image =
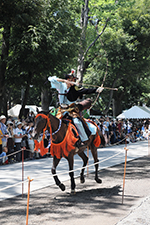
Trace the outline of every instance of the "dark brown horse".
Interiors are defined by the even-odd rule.
[[[58,187],[63,191],[65,190],[65,187],[63,183],[61,183],[57,175],[54,174],[56,174],[56,169],[60,161],[61,157],[65,157],[67,159],[69,166],[69,171],[73,170],[74,159],[74,155],[77,154],[82,158],[83,162],[83,167],[87,166],[88,158],[84,152],[85,149],[78,149],[74,146],[71,151],[68,152],[68,154],[64,153],[61,153],[58,158],[57,153],[55,153],[55,146],[61,146],[61,144],[66,137],[69,133],[67,133],[68,129],[68,123],[62,120],[60,120],[54,116],[49,113],[46,116],[46,113],[42,112],[36,116],[34,129],[32,135],[35,141],[36,139],[37,141],[39,134],[41,134],[42,133],[44,129],[48,129],[50,132],[51,138],[54,145],[53,148],[53,152],[50,146],[50,150],[53,157],[53,165],[51,170],[53,175],[55,175],[54,177],[55,182]],[[87,145],[91,151],[94,159],[94,163],[95,163],[99,161],[97,155],[97,149],[94,144],[94,140],[96,139],[96,135],[91,135],[89,140],[87,141]],[[71,181],[71,193],[75,192],[75,187],[74,172],[69,172],[70,177]],[[101,179],[98,178],[98,163],[95,166],[95,179],[97,183],[102,183]],[[84,169],[85,171],[84,167],[81,171],[80,175],[80,179],[81,183],[85,183],[84,174]],[[67,142],[66,145],[67,147]]]

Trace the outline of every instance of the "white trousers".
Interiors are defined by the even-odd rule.
[[[83,126],[82,122],[77,118],[73,118],[73,121],[76,127],[82,142],[87,141],[88,139],[88,137]],[[91,132],[91,135],[95,135],[97,130],[97,127],[94,125],[88,122],[87,123],[88,127]]]

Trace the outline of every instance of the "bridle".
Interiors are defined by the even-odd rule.
[[[52,136],[59,132],[60,129],[62,124],[62,120],[60,118],[59,121],[59,125],[57,130],[53,132],[52,133],[52,129],[50,121],[49,114],[48,115],[42,114],[36,114],[38,115],[34,118],[36,119],[40,116],[45,119],[46,119],[47,122],[46,123],[45,127],[43,129],[43,136],[44,138],[45,132],[49,126],[50,134],[50,139],[52,139]]]

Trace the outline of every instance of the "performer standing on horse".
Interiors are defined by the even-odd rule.
[[[59,78],[55,76],[49,77],[48,78],[48,79],[51,83],[51,87],[57,89],[58,93],[60,108],[62,105],[62,108],[64,104],[70,107],[72,107],[72,103],[75,103],[78,98],[82,98],[83,94],[89,94],[99,92],[99,93],[103,91],[103,88],[99,87],[100,88],[85,89],[87,88],[79,88],[79,87],[75,85],[74,81],[76,81],[75,70],[72,70],[70,74],[66,74],[64,79]],[[85,123],[89,126],[87,127],[86,127],[81,118],[82,117],[72,115],[73,119],[73,123],[74,123],[78,131],[81,141],[78,147],[80,147],[85,146],[86,142],[89,139],[90,135],[95,135],[97,130],[97,127],[91,123],[87,122]],[[82,101],[79,103],[77,103],[77,104],[79,111],[81,111],[90,107],[91,105],[91,100],[89,99],[85,99],[87,100]],[[67,110],[65,111],[64,109],[64,113],[63,115],[64,117],[67,112]]]

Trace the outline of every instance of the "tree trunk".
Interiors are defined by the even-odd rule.
[[[4,92],[3,97],[3,114],[7,117],[8,117],[7,110],[7,99],[8,101],[7,97],[6,92]]]
[[[20,120],[25,114],[25,107],[27,103],[28,95],[29,97],[29,92],[31,81],[33,75],[31,71],[29,71],[28,76],[27,83],[23,97],[22,104],[22,106],[20,110],[19,116]]]
[[[87,26],[88,20],[88,14],[89,10],[88,5],[89,1],[88,0],[84,0],[84,5],[82,6],[81,13],[81,28],[82,32],[81,30],[80,46],[79,54],[78,59],[77,76],[79,79],[79,83],[82,83],[83,79],[84,65],[84,56],[85,46],[86,48],[85,43],[85,39]]]
[[[0,115],[2,112],[3,107],[4,103],[4,101],[5,97],[4,99],[5,83],[5,78],[7,63],[8,56],[9,50],[9,44],[10,30],[10,26],[7,26],[7,24],[4,28],[2,40],[2,52],[0,60]]]
[[[117,94],[116,94],[113,100],[113,116],[115,116],[115,117],[119,115],[122,111],[122,101],[124,93],[125,92],[121,92]]]
[[[121,112],[122,114],[122,110],[121,99],[120,98],[116,99],[113,99],[113,116],[115,117],[118,116]]]
[[[46,84],[44,83],[46,79],[47,81],[47,76],[45,75],[43,75],[43,83],[44,85],[42,87],[41,96],[41,100],[42,110],[46,112],[49,112],[49,107],[52,100],[52,91],[51,93],[49,82],[46,82]]]
[[[49,111],[50,101],[50,93],[48,89],[44,89],[44,87],[41,93],[41,98],[42,110],[48,112]]]

